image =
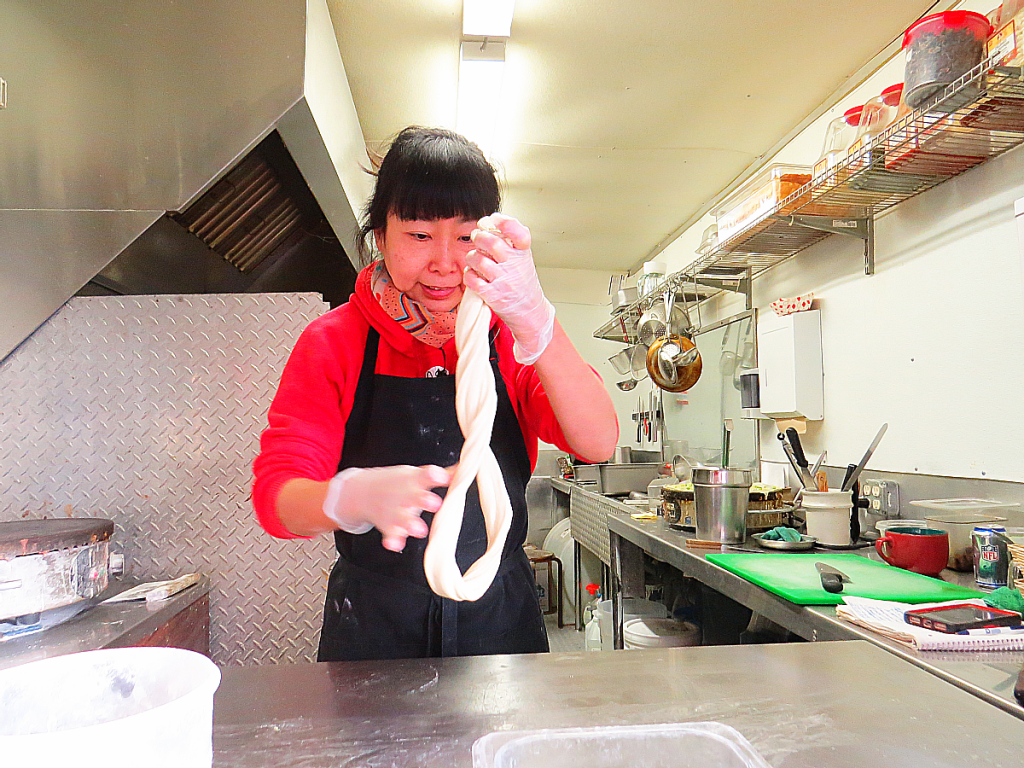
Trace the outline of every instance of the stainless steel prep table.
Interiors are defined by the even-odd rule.
[[[1017,768],[1024,751],[1024,723],[941,680],[865,642],[700,647],[604,653],[553,654],[226,668],[214,704],[214,765],[218,768],[324,768],[343,765],[469,768],[472,743],[489,732],[563,727],[718,721],[736,728],[776,768],[891,768],[895,766],[958,768]]]
[[[147,604],[145,600],[138,601],[96,605],[65,622],[40,632],[0,642],[0,669],[64,654],[109,648],[146,644],[171,644],[203,652],[208,652],[210,578],[204,574],[197,583],[166,599],[152,604]],[[204,637],[195,638],[195,642],[184,644],[179,642],[182,638],[157,640],[152,636],[172,622],[187,618],[192,613],[197,614],[188,624],[194,623],[205,635],[206,651],[201,647]],[[131,580],[113,582],[104,598],[118,594],[137,583]]]
[[[624,586],[619,594],[637,595],[643,579],[642,552],[675,568],[807,640],[818,641],[864,639],[1022,718],[1024,710],[1013,698],[1013,687],[1024,661],[1024,652],[951,653],[941,652],[920,652],[838,618],[834,606],[805,606],[792,603],[708,561],[705,554],[712,550],[687,548],[685,543],[692,535],[669,528],[663,518],[647,521],[633,519],[625,505],[621,511],[608,511],[613,576]],[[943,571],[948,580],[973,586],[972,575]]]

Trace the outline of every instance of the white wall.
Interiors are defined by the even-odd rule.
[[[541,268],[537,270],[546,295],[555,307],[557,318],[585,361],[598,371],[610,393],[619,419],[620,433],[618,444],[650,450],[659,449],[661,444],[636,441],[636,424],[630,416],[637,410],[638,397],[648,398],[653,387],[648,378],[630,392],[622,392],[614,384],[629,377],[617,373],[608,362],[608,358],[624,348],[621,343],[594,338],[593,332],[608,320],[610,315],[610,299],[608,288],[612,273],[596,270]],[[543,443],[542,448],[550,447]]]
[[[754,305],[762,312],[773,299],[813,291],[822,309],[825,385],[825,420],[811,424],[804,442],[810,453],[828,448],[830,465],[858,462],[880,423],[889,422],[889,430],[870,464],[878,470],[1024,481],[1024,415],[1018,405],[1024,373],[1020,248],[1013,220],[1013,200],[1024,196],[1024,150],[1018,149],[900,205],[876,221],[876,275],[864,276],[862,246],[859,240],[833,237],[801,253],[754,281]],[[773,161],[812,164],[819,155],[827,122],[850,106],[862,103],[903,78],[903,60],[900,54],[782,150]],[[684,232],[662,255],[673,272],[691,263],[703,230],[713,219],[707,217]],[[771,461],[785,461],[769,421],[762,429],[762,457]],[[735,298],[718,303],[718,317],[741,309]],[[977,3],[967,3],[962,8],[987,11]]]

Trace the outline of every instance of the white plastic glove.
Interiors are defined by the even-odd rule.
[[[329,483],[323,506],[324,514],[344,531],[360,535],[375,527],[380,531],[384,548],[396,552],[402,552],[408,537],[425,538],[430,529],[420,516],[422,511],[437,512],[443,503],[441,497],[432,492],[431,488],[448,486],[450,479],[449,471],[435,465],[417,467],[406,465],[378,468],[349,468],[337,474]]]
[[[472,235],[475,248],[467,254],[465,285],[480,295],[484,301],[508,326],[515,338],[514,353],[518,362],[528,365],[533,364],[546,349],[552,338],[555,314],[554,308],[544,295],[538,278],[530,248],[531,238],[528,228],[515,219],[499,213],[495,213],[480,220]]]

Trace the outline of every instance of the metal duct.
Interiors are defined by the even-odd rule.
[[[359,214],[369,192],[368,159],[325,0],[176,0],[84,0],[70,13],[64,0],[10,0],[0,4],[0,75],[8,84],[7,108],[0,111],[0,300],[5,306],[5,322],[0,328],[0,359],[147,230],[163,230],[167,211],[190,217],[194,205],[209,206],[210,227],[195,233],[244,275],[274,270],[268,256],[291,244],[305,220],[303,208],[264,180],[244,195],[237,193],[236,165],[247,162],[251,151],[276,130],[328,225],[350,258],[354,257]],[[204,193],[221,196],[217,208]]]

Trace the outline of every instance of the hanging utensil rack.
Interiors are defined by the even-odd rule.
[[[872,142],[852,151],[844,161],[808,182],[755,221],[628,306],[594,332],[594,337],[630,343],[637,341],[629,329],[640,315],[668,290],[699,305],[727,290],[745,295],[747,309],[752,308],[751,282],[784,260],[834,234],[864,240],[864,273],[874,274],[874,218],[890,208],[1024,143],[1024,68],[1004,67],[987,60],[948,86],[933,101],[898,120]]]

